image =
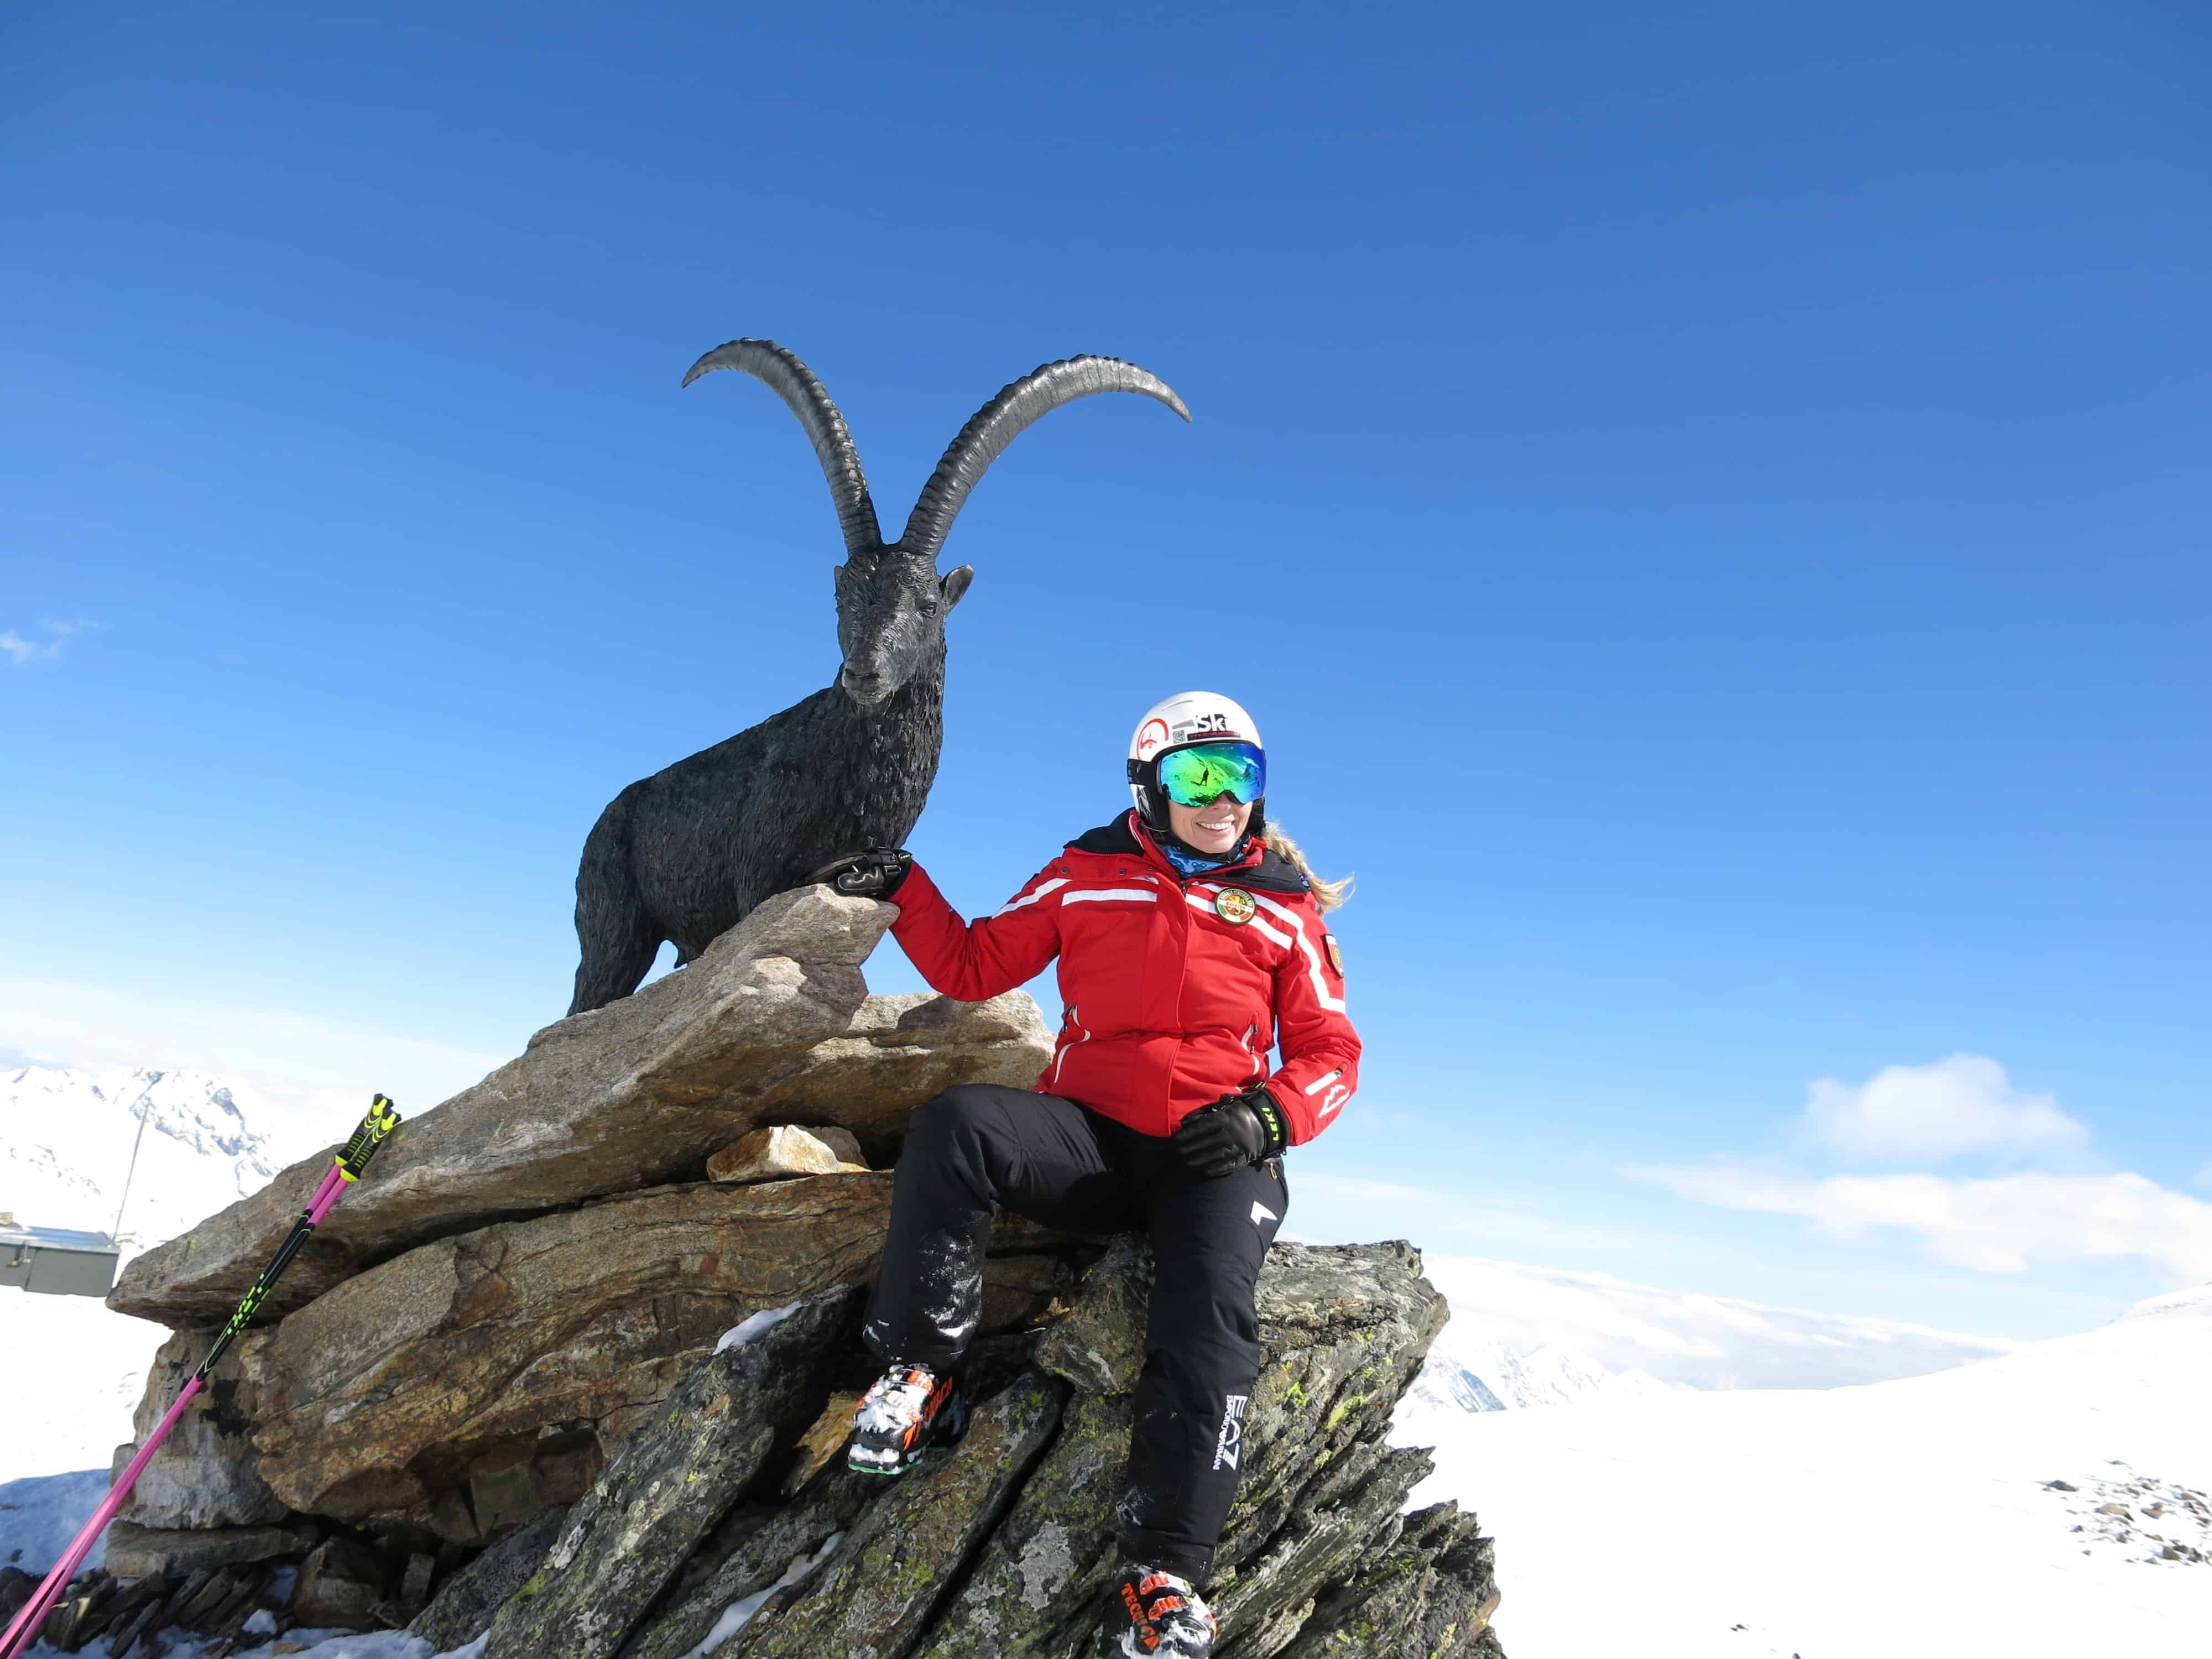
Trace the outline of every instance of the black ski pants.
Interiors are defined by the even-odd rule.
[[[888,1362],[918,1362],[956,1370],[980,1323],[981,1267],[995,1206],[1003,1206],[1045,1225],[1080,1232],[1147,1231],[1157,1262],[1141,1376],[1135,1394],[1127,1492],[1119,1508],[1125,1557],[1197,1580],[1205,1577],[1239,1482],[1243,1419],[1261,1362],[1254,1291],[1259,1267],[1288,1205],[1279,1159],[1211,1179],[1188,1170],[1166,1139],[1143,1135],[1066,1098],[1002,1085],[967,1084],[943,1091],[914,1113],[896,1170],[890,1237],[864,1332],[870,1346]]]

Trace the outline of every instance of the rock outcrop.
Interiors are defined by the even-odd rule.
[[[753,1128],[777,1122],[848,1128],[876,1166],[889,1162],[913,1106],[955,1081],[1030,1084],[1050,1057],[1050,1038],[1032,999],[1016,992],[972,1006],[929,995],[869,996],[859,967],[896,915],[892,907],[815,887],[767,900],[692,963],[602,1009],[563,1020],[536,1034],[524,1054],[433,1110],[410,1119],[378,1158],[374,1176],[334,1209],[270,1299],[271,1312],[291,1312],[362,1270],[426,1240],[616,1193],[702,1177],[708,1157]],[[289,1167],[265,1188],[130,1263],[108,1302],[118,1311],[182,1328],[228,1317],[302,1209],[329,1164],[327,1152]]]
[[[541,1564],[490,1620],[487,1659],[678,1659],[722,1632],[714,1659],[793,1659],[826,1653],[876,1659],[1072,1659],[1097,1651],[1139,1349],[1127,1312],[1142,1306],[1152,1270],[1146,1249],[1122,1239],[1091,1270],[1073,1310],[1045,1333],[1000,1349],[967,1437],[890,1482],[831,1464],[781,1503],[769,1476],[805,1415],[806,1395],[830,1386],[822,1344],[850,1340],[850,1292],[814,1297],[748,1346],[716,1354],[693,1372],[624,1449],[547,1547]],[[1488,1543],[1451,1504],[1404,1516],[1406,1494],[1431,1468],[1428,1455],[1385,1444],[1390,1414],[1446,1313],[1409,1245],[1274,1248],[1259,1281],[1266,1366],[1245,1422],[1246,1480],[1219,1552],[1210,1595],[1222,1622],[1222,1659],[1498,1653],[1487,1621],[1498,1603]],[[465,1623],[435,1603],[416,1627],[452,1642]]]
[[[613,1198],[427,1243],[346,1281],[248,1345],[241,1358],[245,1403],[254,1419],[258,1476],[285,1505],[362,1525],[410,1522],[456,1543],[477,1544],[546,1507],[578,1499],[606,1461],[725,1332],[753,1314],[789,1304],[825,1286],[872,1282],[890,1213],[890,1177],[872,1172],[734,1186],[690,1183]],[[1033,1226],[1000,1229],[985,1271],[988,1330],[1032,1322],[1075,1283],[1078,1251]]]
[[[870,1659],[1058,1659],[1091,1652],[1112,1553],[1152,1264],[1139,1241],[1070,1238],[1003,1215],[985,1266],[985,1331],[963,1378],[976,1407],[969,1432],[894,1482],[850,1471],[842,1455],[855,1395],[875,1369],[856,1332],[890,1215],[891,1159],[914,1106],[955,1080],[1030,1081],[1050,1047],[1034,1003],[1018,992],[981,1005],[867,994],[858,968],[895,911],[813,888],[770,900],[689,967],[626,1000],[541,1031],[521,1058],[407,1126],[291,1273],[149,1470],[111,1543],[111,1567],[71,1593],[70,1626],[148,1636],[169,1621],[214,1634],[216,1656],[285,1622],[405,1623],[441,1652],[485,1636],[490,1659],[754,1659],[832,1653]],[[1428,1456],[1384,1443],[1390,1416],[1445,1314],[1408,1244],[1275,1248],[1259,1281],[1266,1363],[1236,1448],[1247,1474],[1208,1591],[1223,1621],[1222,1659],[1496,1653],[1489,1544],[1453,1505],[1401,1515]],[[297,1212],[322,1165],[313,1159],[131,1267],[112,1304],[183,1327],[159,1353],[137,1427],[148,1430]]]

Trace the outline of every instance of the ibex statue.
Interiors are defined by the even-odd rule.
[[[1111,391],[1141,392],[1190,417],[1177,393],[1148,372],[1118,359],[1086,356],[1045,365],[1006,386],[969,420],[940,459],[897,542],[884,544],[856,449],[842,416],[818,380],[794,354],[768,340],[739,339],[706,353],[685,374],[684,386],[714,369],[738,368],[764,380],[799,416],[827,477],[847,550],[834,579],[842,665],[835,684],[752,727],[628,787],[605,809],[586,841],[576,882],[575,920],[581,951],[570,1014],[598,1008],[635,991],[665,939],[688,963],[767,896],[799,884],[828,860],[865,845],[902,843],[920,816],[940,759],[946,618],[974,574],[965,565],[939,578],[935,558],[970,490],[1014,437],[1042,415],[1082,396]]]

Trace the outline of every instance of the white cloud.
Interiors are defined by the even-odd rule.
[[[1646,1253],[1656,1244],[1679,1243],[1636,1230],[1558,1218],[1531,1201],[1510,1195],[1482,1196],[1298,1167],[1291,1171],[1291,1207],[1282,1237],[1304,1242],[1343,1243],[1404,1237],[1430,1247],[1606,1249],[1626,1253]]]
[[[60,653],[59,641],[41,643],[27,641],[12,630],[0,631],[0,654],[3,654],[15,665],[52,659]]]
[[[1940,1262],[1989,1272],[2022,1273],[2034,1264],[2132,1261],[2148,1264],[2181,1285],[2212,1279],[2212,1206],[2134,1174],[2067,1175],[2029,1171],[1971,1180],[1919,1173],[1813,1179],[1729,1165],[1699,1170],[1667,1166],[1634,1167],[1626,1173],[1662,1183],[1684,1197],[1730,1209],[1802,1217],[1824,1236],[1858,1243],[1885,1229],[1917,1237],[1925,1255]]]
[[[2058,1108],[2051,1096],[2015,1093],[2002,1064],[1984,1056],[1960,1053],[1928,1066],[1887,1066],[1861,1086],[1825,1078],[1810,1085],[1804,1123],[1819,1143],[1845,1157],[1874,1161],[1939,1161],[1972,1152],[2014,1158],[2087,1150],[2090,1132]]]
[[[65,622],[44,619],[37,630],[51,636],[44,641],[28,639],[11,629],[0,632],[0,654],[15,665],[53,659],[61,654],[63,641],[73,635],[105,627],[103,623],[88,621]]]
[[[51,1066],[128,1066],[193,1071],[246,1086],[282,1114],[278,1122],[255,1122],[287,1146],[298,1135],[309,1149],[331,1139],[331,1125],[357,1118],[374,1091],[387,1093],[409,1114],[426,1109],[482,1078],[503,1059],[283,1010],[137,996],[96,987],[53,981],[0,980],[0,1058]]]

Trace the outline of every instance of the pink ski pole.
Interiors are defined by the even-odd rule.
[[[129,1498],[136,1482],[236,1336],[246,1328],[277,1279],[349,1184],[357,1181],[374,1152],[401,1121],[391,1101],[378,1093],[364,1119],[325,1174],[309,1205],[216,1339],[209,1353],[82,1530],[0,1638],[0,1659],[14,1659],[32,1644],[51,1610],[103,1531]]]

